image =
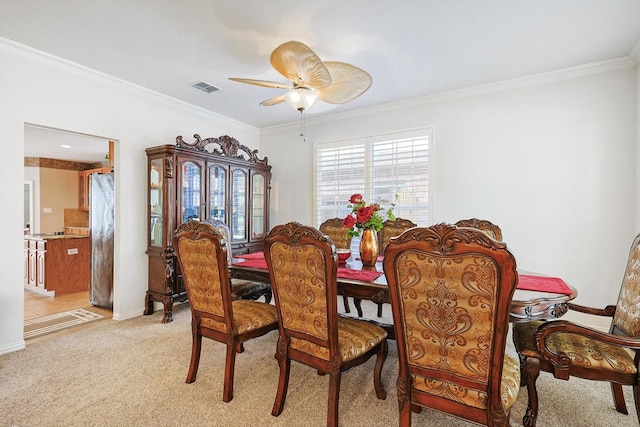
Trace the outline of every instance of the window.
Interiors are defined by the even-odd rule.
[[[336,142],[315,144],[314,151],[315,178],[314,185],[315,205],[314,214],[317,227],[328,218],[344,217],[350,212],[347,207],[350,196],[355,193],[361,193],[367,202],[383,201],[385,210],[394,199],[394,195],[398,194],[398,201],[394,212],[397,217],[409,219],[421,226],[429,226],[429,199],[430,195],[429,178],[429,154],[432,143],[432,128],[412,131]]]

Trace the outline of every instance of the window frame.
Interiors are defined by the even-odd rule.
[[[313,148],[313,184],[312,215],[314,223],[319,227],[320,219],[318,204],[318,150],[365,145],[364,166],[365,173],[364,182],[364,194],[366,202],[376,202],[367,198],[371,194],[370,181],[370,163],[369,146],[375,143],[386,142],[409,138],[419,138],[426,137],[428,141],[428,158],[427,162],[428,190],[428,203],[427,224],[419,223],[420,226],[427,226],[433,223],[436,210],[436,190],[435,133],[435,127],[425,127],[390,133],[366,136],[333,141],[315,142]],[[338,217],[346,216],[349,212],[346,201],[339,206]],[[393,202],[389,199],[388,203]]]

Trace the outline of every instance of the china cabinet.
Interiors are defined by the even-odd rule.
[[[201,139],[199,135],[194,135],[195,141],[189,144],[178,135],[175,145],[165,145],[147,148],[148,192],[147,246],[148,264],[148,289],[146,297],[144,314],[153,314],[155,302],[161,302],[164,307],[163,323],[172,321],[173,302],[186,300],[186,295],[172,245],[172,235],[180,224],[192,219],[204,220],[210,218],[223,221],[229,226],[231,233],[231,244],[234,255],[262,251],[264,237],[268,231],[268,219],[271,169],[267,158],[260,159],[256,152],[241,144],[234,138],[229,136]]]

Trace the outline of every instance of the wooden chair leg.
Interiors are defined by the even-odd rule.
[[[223,402],[230,402],[233,398],[234,379],[235,361],[238,343],[236,341],[231,343],[227,344],[226,352],[225,371],[223,393]]]
[[[633,389],[633,394],[635,402],[636,410],[637,417],[640,424],[640,401],[639,386],[634,384]]]
[[[354,305],[358,314],[358,317],[362,317],[363,315],[361,304],[362,300],[357,298],[353,298]]]
[[[348,300],[348,297],[343,295],[343,303],[345,310],[346,313],[350,313],[351,312],[350,307]]]
[[[383,304],[381,303],[377,303],[377,317],[382,317],[383,311]]]
[[[623,392],[622,385],[614,383],[610,383],[611,389],[613,395],[615,407],[617,412],[625,414],[628,414],[628,412],[624,398]]]
[[[400,405],[399,412],[399,427],[410,427],[411,425],[412,410],[414,405],[411,404],[409,400],[407,400]]]
[[[528,406],[524,417],[523,418],[523,425],[526,427],[535,427],[536,425],[538,409],[539,404],[536,386],[536,381],[540,372],[540,361],[535,358],[525,358],[524,362],[524,366],[528,395]]]
[[[277,416],[282,413],[288,389],[289,376],[290,372],[290,359],[283,354],[278,360],[280,366],[280,370],[277,393],[272,411],[272,416]]]
[[[329,385],[328,412],[327,413],[327,427],[338,427],[338,413],[339,399],[341,379],[341,371],[339,370],[336,372],[330,372]]]
[[[192,351],[190,364],[186,380],[186,383],[193,383],[196,378],[198,370],[201,351],[202,336],[195,330],[192,335],[193,335],[192,346]]]
[[[264,295],[265,299],[265,302],[269,305],[272,299],[272,290],[267,290]]]
[[[382,400],[386,400],[386,392],[381,381],[381,376],[383,364],[386,359],[388,352],[388,344],[386,339],[379,344],[380,347],[377,353],[376,362],[374,372],[374,389],[375,389],[377,398]]]

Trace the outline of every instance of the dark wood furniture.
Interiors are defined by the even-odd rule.
[[[410,220],[401,218],[397,218],[394,220],[386,220],[383,224],[382,228],[378,233],[379,254],[383,255],[386,248],[391,238],[399,236],[401,233],[417,225]],[[381,302],[377,302],[377,316],[382,317],[383,306]],[[362,311],[360,307],[361,301],[357,299],[354,299],[354,304],[358,311],[359,315],[362,315]]]
[[[572,290],[572,294],[564,294],[524,290],[516,289],[511,304],[510,322],[514,323],[535,320],[552,320],[560,317],[567,312],[569,302],[577,297],[577,291],[572,285],[567,285]],[[391,303],[385,274],[370,282],[360,280],[341,278],[337,278],[338,295],[344,295],[363,300],[368,300],[378,303]],[[231,267],[231,275],[241,277],[250,274],[270,280],[266,268],[247,267],[242,265],[242,260],[237,260]],[[351,259],[347,261],[346,267],[356,270],[363,270],[363,266],[360,260]],[[386,330],[390,339],[395,339],[394,325],[376,322]],[[374,268],[378,271],[382,271],[382,263],[378,262]],[[542,275],[530,272],[521,272],[530,275]]]
[[[348,228],[344,227],[342,218],[335,218],[328,219],[321,224],[319,228],[320,231],[331,238],[337,249],[350,249],[352,239],[348,233]],[[347,313],[350,313],[350,307],[347,295],[343,296],[343,304]],[[362,315],[362,311],[360,307],[358,311],[360,318]]]
[[[148,315],[154,313],[154,302],[161,302],[164,307],[163,323],[172,321],[173,301],[185,301],[186,293],[179,270],[176,265],[172,242],[173,233],[179,225],[191,219],[217,219],[228,225],[231,232],[231,246],[234,254],[261,251],[264,237],[269,228],[269,202],[271,171],[267,158],[259,159],[256,150],[251,150],[230,136],[202,139],[195,134],[195,142],[187,143],[179,135],[175,144],[146,148],[148,169],[148,219],[147,223],[148,289],[146,294],[144,314]]]
[[[259,278],[256,280],[252,280],[244,278],[231,278],[230,281],[232,299],[250,299],[255,300],[264,297],[266,303],[270,303],[272,298],[272,293],[271,286],[268,282]],[[225,223],[219,220],[212,219],[204,220],[213,226],[218,233],[222,235],[224,244],[227,252],[227,257],[228,265],[233,264],[233,257],[230,240],[231,239],[229,229]]]
[[[502,232],[499,226],[487,220],[483,220],[475,218],[466,219],[457,221],[455,225],[459,227],[469,227],[479,229],[483,231],[495,240],[502,241]]]
[[[420,407],[430,408],[487,426],[509,426],[510,410],[516,400],[520,386],[520,372],[517,360],[505,353],[511,301],[518,281],[515,259],[504,243],[487,238],[483,231],[470,228],[460,228],[447,224],[439,224],[426,228],[412,228],[387,244],[383,265],[389,288],[398,350],[397,394],[399,405],[399,426],[410,427],[412,407],[417,413]]]
[[[381,382],[382,367],[387,355],[387,333],[380,327],[364,320],[337,316],[337,257],[334,246],[329,239],[315,228],[295,223],[275,226],[266,238],[264,251],[275,298],[279,322],[279,336],[276,355],[280,368],[278,387],[272,413],[276,417],[283,411],[288,388],[291,360],[313,367],[320,373],[329,374],[329,391],[327,417],[327,426],[338,426],[338,408],[341,377],[342,373],[365,362],[375,354],[376,360],[373,377],[376,396],[380,399],[385,399],[386,395]]]
[[[378,232],[379,250],[382,256],[391,238],[398,236],[407,230],[413,227],[416,227],[416,224],[410,220],[401,218],[397,218],[394,220],[386,220],[383,224],[382,229]]]
[[[528,394],[528,407],[522,423],[527,427],[535,427],[537,418],[539,404],[536,385],[540,370],[552,373],[557,378],[567,380],[572,376],[587,379],[610,382],[616,410],[621,413],[628,414],[621,385],[632,385],[637,417],[640,422],[640,399],[638,387],[640,383],[640,234],[635,237],[632,244],[617,303],[603,308],[592,308],[571,303],[567,304],[568,309],[587,314],[611,317],[612,321],[608,334],[563,320],[547,322],[536,321],[516,324],[513,330],[513,338],[516,349],[524,364],[523,381],[527,386]]]
[[[226,355],[223,396],[223,402],[229,402],[233,399],[234,374],[236,353],[243,350],[242,343],[277,329],[277,314],[274,306],[263,302],[239,299],[232,301],[227,262],[227,252],[222,235],[218,233],[213,226],[207,223],[195,221],[189,221],[180,225],[175,234],[173,245],[183,277],[183,282],[187,292],[192,315],[192,354],[186,382],[191,383],[195,381],[198,369],[203,336],[222,343],[226,345]]]

